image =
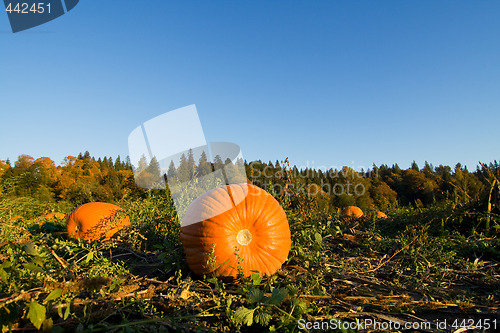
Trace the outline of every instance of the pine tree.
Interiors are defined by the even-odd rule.
[[[148,165],[148,163],[145,155],[143,154],[138,162],[137,169],[138,172],[141,172],[147,169]],[[100,157],[98,162],[101,163],[101,160]]]
[[[123,168],[120,158],[120,156],[118,156],[115,161],[114,165],[114,169],[117,171],[122,170]]]
[[[209,164],[207,156],[205,152],[206,151],[203,151],[200,157],[197,169],[196,170],[198,177],[202,177],[207,175],[211,173],[212,171],[212,167],[210,163]]]
[[[174,160],[171,160],[167,173],[167,178],[169,181],[174,179],[176,175],[176,170],[175,165],[173,161]]]
[[[147,172],[151,174],[155,180],[156,183],[156,181],[161,182],[162,178],[161,177],[161,168],[159,163],[156,158],[157,157],[153,157],[151,160],[147,169]]]
[[[183,153],[180,158],[180,162],[178,167],[177,170],[177,181],[183,183],[181,182],[186,182],[190,180],[189,173],[188,162],[187,157]]]
[[[190,180],[194,178],[195,173],[196,169],[196,166],[194,158],[192,149],[189,149],[188,154],[187,163],[187,167],[189,178]]]
[[[214,159],[214,169],[217,170],[222,169],[224,165],[223,161],[222,160],[220,155],[216,155]]]

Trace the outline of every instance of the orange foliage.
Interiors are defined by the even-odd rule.
[[[7,161],[0,160],[0,179],[4,173],[11,168],[10,167],[6,162]]]
[[[46,214],[44,218],[48,220],[52,220],[63,219],[66,217],[66,214],[62,213],[48,213],[50,214]]]

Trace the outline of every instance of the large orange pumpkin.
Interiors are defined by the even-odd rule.
[[[50,220],[64,219],[66,216],[66,214],[62,213],[49,213],[45,215],[45,219]]]
[[[187,210],[181,226],[181,238],[188,264],[192,271],[197,275],[211,274],[223,278],[234,278],[239,275],[238,266],[242,270],[243,276],[250,276],[255,271],[263,275],[272,275],[278,270],[287,258],[291,244],[290,230],[285,212],[276,200],[268,193],[255,185],[243,184],[233,184],[210,190],[191,203]]]
[[[362,211],[359,207],[353,206],[347,206],[342,210],[341,215],[352,217],[359,218],[363,216],[363,212]]]
[[[69,236],[91,241],[103,239],[107,240],[125,226],[130,225],[130,220],[120,207],[112,204],[99,202],[91,202],[78,207],[67,217],[67,230]]]
[[[376,213],[375,214],[377,219],[386,219],[389,217],[386,214],[380,211],[376,211]]]

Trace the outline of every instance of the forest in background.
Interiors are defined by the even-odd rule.
[[[453,167],[441,165],[435,167],[427,163],[421,169],[414,161],[408,169],[402,169],[397,164],[374,166],[370,169],[358,171],[346,166],[341,169],[318,170],[309,168],[301,169],[289,165],[288,158],[284,161],[266,162],[259,161],[244,162],[248,182],[259,186],[280,197],[284,192],[292,190],[316,202],[320,210],[337,210],[350,205],[356,205],[364,211],[380,210],[385,211],[406,206],[425,207],[442,202],[485,205],[490,191],[492,177],[500,178],[500,165],[496,160],[488,165],[478,166],[475,171],[470,171],[459,163]],[[28,155],[20,155],[14,163],[8,160],[0,160],[0,197],[30,197],[43,202],[65,202],[72,206],[94,201],[117,202],[146,196],[147,190],[138,187],[134,178],[133,167],[128,159],[106,157],[97,159],[86,152],[77,156],[67,156],[59,167],[47,156],[36,159]],[[206,169],[217,169],[222,160],[207,164],[206,155],[196,164],[191,155],[181,157],[181,162],[176,171],[180,174],[186,172],[189,178],[201,173],[206,174]],[[140,175],[143,179],[158,173],[158,163],[154,157]],[[174,166],[170,165],[169,174]]]

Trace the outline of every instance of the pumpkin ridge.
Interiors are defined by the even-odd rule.
[[[262,215],[266,214],[267,212],[267,216],[271,216],[271,217],[276,215],[279,214],[279,209],[281,208],[282,210],[282,207],[280,205],[276,207],[275,208],[273,211],[266,212],[264,209],[261,213],[258,218],[262,218],[262,219],[266,220]],[[266,223],[267,228],[275,227],[274,226],[272,223],[271,225],[267,224]],[[270,195],[269,196],[273,199],[275,198]],[[272,220],[272,219],[266,219],[269,220],[273,221]],[[285,215],[286,217],[286,214]]]
[[[231,227],[233,226],[224,222],[226,222],[226,219],[222,219],[220,218],[223,214],[227,213],[225,212],[219,215],[218,215],[206,220],[207,224],[211,224],[213,226],[221,227],[229,231],[230,232],[234,232],[235,228]]]
[[[241,218],[243,217],[240,215],[239,209],[236,208],[237,205],[235,204],[234,199],[233,192],[231,188],[231,185],[227,185],[227,189],[232,206],[232,209],[235,211],[239,221],[245,221]],[[247,203],[246,196],[245,197],[242,201],[246,204]],[[235,186],[237,186],[236,184]],[[248,193],[247,194],[248,196]]]
[[[265,268],[265,272],[262,273],[267,273],[273,271],[271,270],[269,265],[271,264],[268,260],[264,260],[262,253],[262,252],[260,253],[256,253],[255,252],[254,257],[257,257],[258,259]],[[266,255],[270,254],[268,252],[264,250],[264,254]],[[270,257],[275,257],[271,255]],[[280,263],[281,265],[281,262]]]
[[[270,196],[272,197],[270,194],[264,191],[265,195],[264,193],[265,198],[264,202],[260,205],[260,209],[254,220],[252,224],[252,228],[253,226],[256,230],[259,224],[258,222],[262,219],[263,221],[262,215],[264,214],[265,210],[264,208],[267,206],[267,201],[268,201]]]
[[[264,246],[259,243],[261,242],[257,243],[257,245],[261,250],[261,252],[263,252],[267,255],[274,258],[275,259],[280,263],[281,263],[281,261],[275,254],[271,253],[268,251],[267,250]],[[260,255],[259,256],[260,258]],[[286,258],[285,259],[286,261]]]
[[[195,233],[197,232],[197,228],[190,228],[188,227],[193,226],[197,224],[202,224],[203,222],[220,227],[222,227],[228,230],[229,231],[233,231],[233,227],[232,229],[228,224],[224,223],[224,220],[218,221],[216,221],[220,219],[216,219],[219,215],[212,217],[204,221],[200,221],[192,224],[186,227],[182,227],[184,235],[185,234],[194,236],[199,237],[199,235]],[[193,230],[190,234],[189,230]],[[225,213],[220,214],[221,215]]]
[[[242,227],[247,227],[248,230],[247,224],[248,216],[244,216],[244,218],[243,219],[240,213],[240,209],[238,209],[238,206],[242,204],[245,206],[243,211],[247,211],[248,206],[248,202],[247,198],[250,193],[252,189],[248,184],[245,184],[248,190],[243,201],[238,204],[235,204],[234,199],[233,190],[231,189],[231,185],[227,185],[229,196],[230,199],[231,197],[231,203],[233,206],[233,208],[236,212],[237,217],[238,215],[238,220],[242,222]],[[234,186],[238,186],[242,188],[243,188],[243,186],[239,184],[237,185],[232,185]]]

